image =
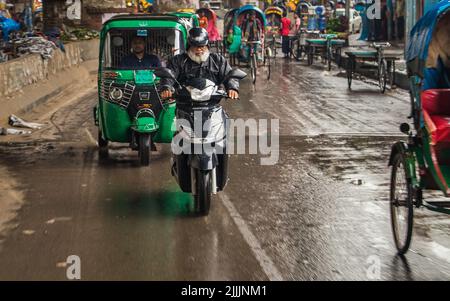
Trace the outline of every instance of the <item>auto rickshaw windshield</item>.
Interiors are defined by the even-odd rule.
[[[102,66],[103,70],[110,70],[131,69],[121,66],[123,59],[133,54],[132,43],[134,38],[139,37],[144,43],[144,53],[147,55],[157,56],[163,66],[167,63],[170,58],[185,51],[185,46],[183,40],[182,33],[176,29],[158,28],[137,29],[129,28],[125,29],[113,29],[108,32],[104,40],[104,47],[102,55]],[[136,67],[132,69],[147,69],[150,67],[144,66],[142,67]]]

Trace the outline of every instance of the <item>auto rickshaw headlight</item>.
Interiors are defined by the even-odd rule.
[[[122,99],[123,95],[123,91],[121,89],[117,88],[113,88],[110,92],[110,96],[111,100],[116,101],[120,101]]]

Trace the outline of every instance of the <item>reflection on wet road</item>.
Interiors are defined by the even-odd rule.
[[[97,135],[91,118],[91,110],[96,98],[94,89],[79,101],[58,110],[47,127],[34,134],[32,142],[0,144],[0,173],[8,178],[11,184],[0,187],[23,197],[8,206],[10,213],[1,226],[0,249],[0,279],[67,279],[63,263],[69,255],[79,255],[82,263],[82,279],[136,280],[261,280],[282,278],[288,280],[371,279],[368,271],[374,260],[380,264],[380,280],[450,280],[450,246],[448,217],[417,210],[412,249],[406,259],[396,258],[391,235],[387,200],[389,177],[387,162],[391,144],[402,137],[397,127],[408,115],[408,94],[403,91],[392,91],[385,95],[379,95],[377,86],[357,81],[352,92],[346,89],[346,79],[335,75],[339,71],[325,72],[319,66],[305,67],[303,63],[288,63],[278,60],[272,82],[259,79],[255,88],[247,80],[242,84],[241,101],[224,105],[231,118],[280,119],[280,160],[276,166],[261,166],[258,155],[233,155],[230,164],[230,182],[225,191],[214,198],[210,215],[203,218],[192,216],[192,197],[181,192],[170,174],[170,148],[160,145],[149,168],[142,168],[137,165],[135,154],[122,145],[114,145],[109,160],[99,160],[92,137]]]

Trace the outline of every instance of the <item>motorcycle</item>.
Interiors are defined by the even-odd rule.
[[[217,85],[208,79],[196,78],[186,81],[185,86],[177,83],[175,96],[176,102],[176,132],[171,144],[172,150],[172,173],[183,192],[192,193],[194,197],[194,211],[201,215],[207,215],[210,209],[211,197],[224,189],[228,180],[228,158],[227,151],[228,117],[219,102],[228,97],[226,91],[219,89],[222,83],[231,79],[236,79],[240,80],[246,77],[246,73],[238,69],[233,69],[225,78],[223,82]],[[175,76],[171,70],[166,68],[155,69],[155,75],[161,78],[170,78],[176,82]]]

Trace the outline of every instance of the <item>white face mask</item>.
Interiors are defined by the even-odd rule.
[[[209,49],[205,50],[202,55],[196,55],[194,51],[191,49],[188,50],[188,55],[190,59],[198,64],[200,64],[206,61],[209,57],[210,53]]]

